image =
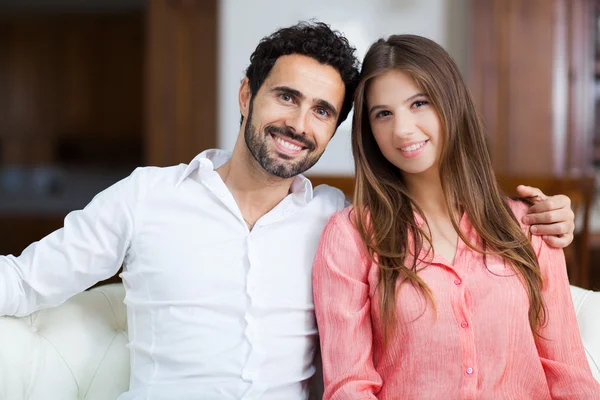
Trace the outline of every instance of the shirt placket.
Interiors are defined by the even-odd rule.
[[[249,347],[247,359],[242,369],[242,379],[250,384],[250,388],[244,393],[243,399],[248,400],[257,398],[261,395],[261,391],[256,383],[261,377],[261,365],[264,361],[264,346],[261,342],[259,323],[254,313],[258,294],[258,289],[260,277],[260,264],[258,254],[254,251],[253,240],[253,232],[259,229],[260,219],[255,225],[253,231],[248,231],[246,239],[247,268],[246,279],[246,293],[248,300],[248,306],[244,314],[244,321],[246,325],[244,332],[244,337]],[[240,224],[246,227],[246,224],[234,198],[216,172],[211,169],[201,173],[201,180],[206,187],[219,198],[222,203],[235,215],[238,217]]]
[[[257,380],[261,379],[261,366],[265,359],[264,346],[261,340],[259,321],[257,319],[254,312],[258,298],[258,288],[260,280],[260,269],[259,260],[254,250],[252,231],[247,237],[248,270],[246,278],[246,291],[249,301],[249,305],[245,313],[244,319],[246,324],[244,335],[250,346],[248,357],[242,371],[242,378],[252,384],[252,388],[245,394],[244,399],[251,399],[255,398],[254,394],[258,389],[255,384]]]
[[[463,383],[461,386],[461,398],[465,400],[472,400],[476,399],[477,389],[477,384],[479,371],[477,367],[477,356],[474,332],[472,326],[472,311],[468,288],[464,279],[465,274],[459,274],[458,270],[463,271],[462,266],[468,265],[475,261],[470,258],[471,252],[465,250],[463,242],[459,242],[454,264],[458,268],[449,267],[452,272],[451,297],[451,301],[461,346],[462,359],[460,368],[463,378]]]
[[[479,371],[476,367],[476,350],[474,334],[471,324],[471,311],[468,306],[469,303],[467,299],[468,292],[462,279],[456,278],[454,282],[456,287],[455,293],[453,297],[453,306],[455,309],[456,322],[458,327],[462,353],[462,362],[461,366],[463,374],[462,398],[466,400],[475,399],[478,376]]]

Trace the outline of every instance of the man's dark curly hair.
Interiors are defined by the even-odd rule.
[[[310,57],[322,64],[333,67],[338,71],[345,86],[345,96],[340,114],[337,122],[338,126],[346,119],[352,107],[353,96],[359,80],[359,62],[355,55],[355,48],[351,46],[346,38],[338,31],[332,30],[327,24],[315,21],[301,22],[293,26],[281,29],[262,39],[250,58],[250,64],[246,71],[246,76],[249,80],[252,97],[256,94],[268,76],[278,58],[285,55],[298,54]]]

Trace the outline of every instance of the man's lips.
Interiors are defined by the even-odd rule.
[[[302,152],[306,149],[306,147],[296,144],[277,135],[270,134],[270,136],[273,140],[276,147],[279,152],[293,156],[297,155]]]
[[[315,149],[316,145],[312,141],[308,140],[305,136],[292,132],[291,130],[272,126],[273,127],[268,127],[265,131],[279,144],[283,146],[292,146],[287,148],[291,150],[299,150],[296,148],[300,147],[302,150],[307,149],[311,151]]]

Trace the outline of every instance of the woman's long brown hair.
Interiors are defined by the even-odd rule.
[[[379,265],[379,283],[383,338],[386,343],[395,329],[397,292],[403,283],[413,284],[435,305],[432,292],[418,274],[419,257],[425,240],[432,248],[429,234],[415,222],[414,210],[425,218],[421,209],[411,198],[405,187],[400,170],[387,160],[379,149],[370,127],[367,109],[366,96],[370,80],[394,68],[411,76],[428,97],[439,117],[445,138],[441,150],[439,170],[441,184],[452,223],[461,240],[474,250],[484,254],[496,254],[502,257],[520,277],[529,295],[529,323],[534,334],[546,319],[541,295],[542,279],[537,257],[529,241],[501,193],[492,166],[487,140],[482,123],[466,86],[455,63],[442,47],[428,39],[413,35],[393,35],[386,40],[381,39],[371,46],[364,59],[360,82],[355,95],[352,142],[356,174],[354,201],[354,222],[368,249],[371,259]],[[457,204],[464,211],[481,239],[477,247],[461,232],[457,218]]]

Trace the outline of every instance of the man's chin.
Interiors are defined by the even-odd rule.
[[[292,170],[284,167],[278,167],[280,166],[276,167],[270,167],[265,169],[270,175],[283,179],[288,179],[296,176],[299,174]]]
[[[286,179],[292,178],[304,172],[299,170],[301,169],[286,164],[274,162],[270,162],[270,163],[266,165],[262,165],[264,170],[271,175],[279,178]]]
[[[304,151],[300,154],[296,156],[292,156],[281,152],[276,149],[271,149],[269,152],[267,157],[261,158],[260,163],[263,169],[271,175],[284,179],[288,179],[294,177],[303,173],[313,165],[305,156]]]

